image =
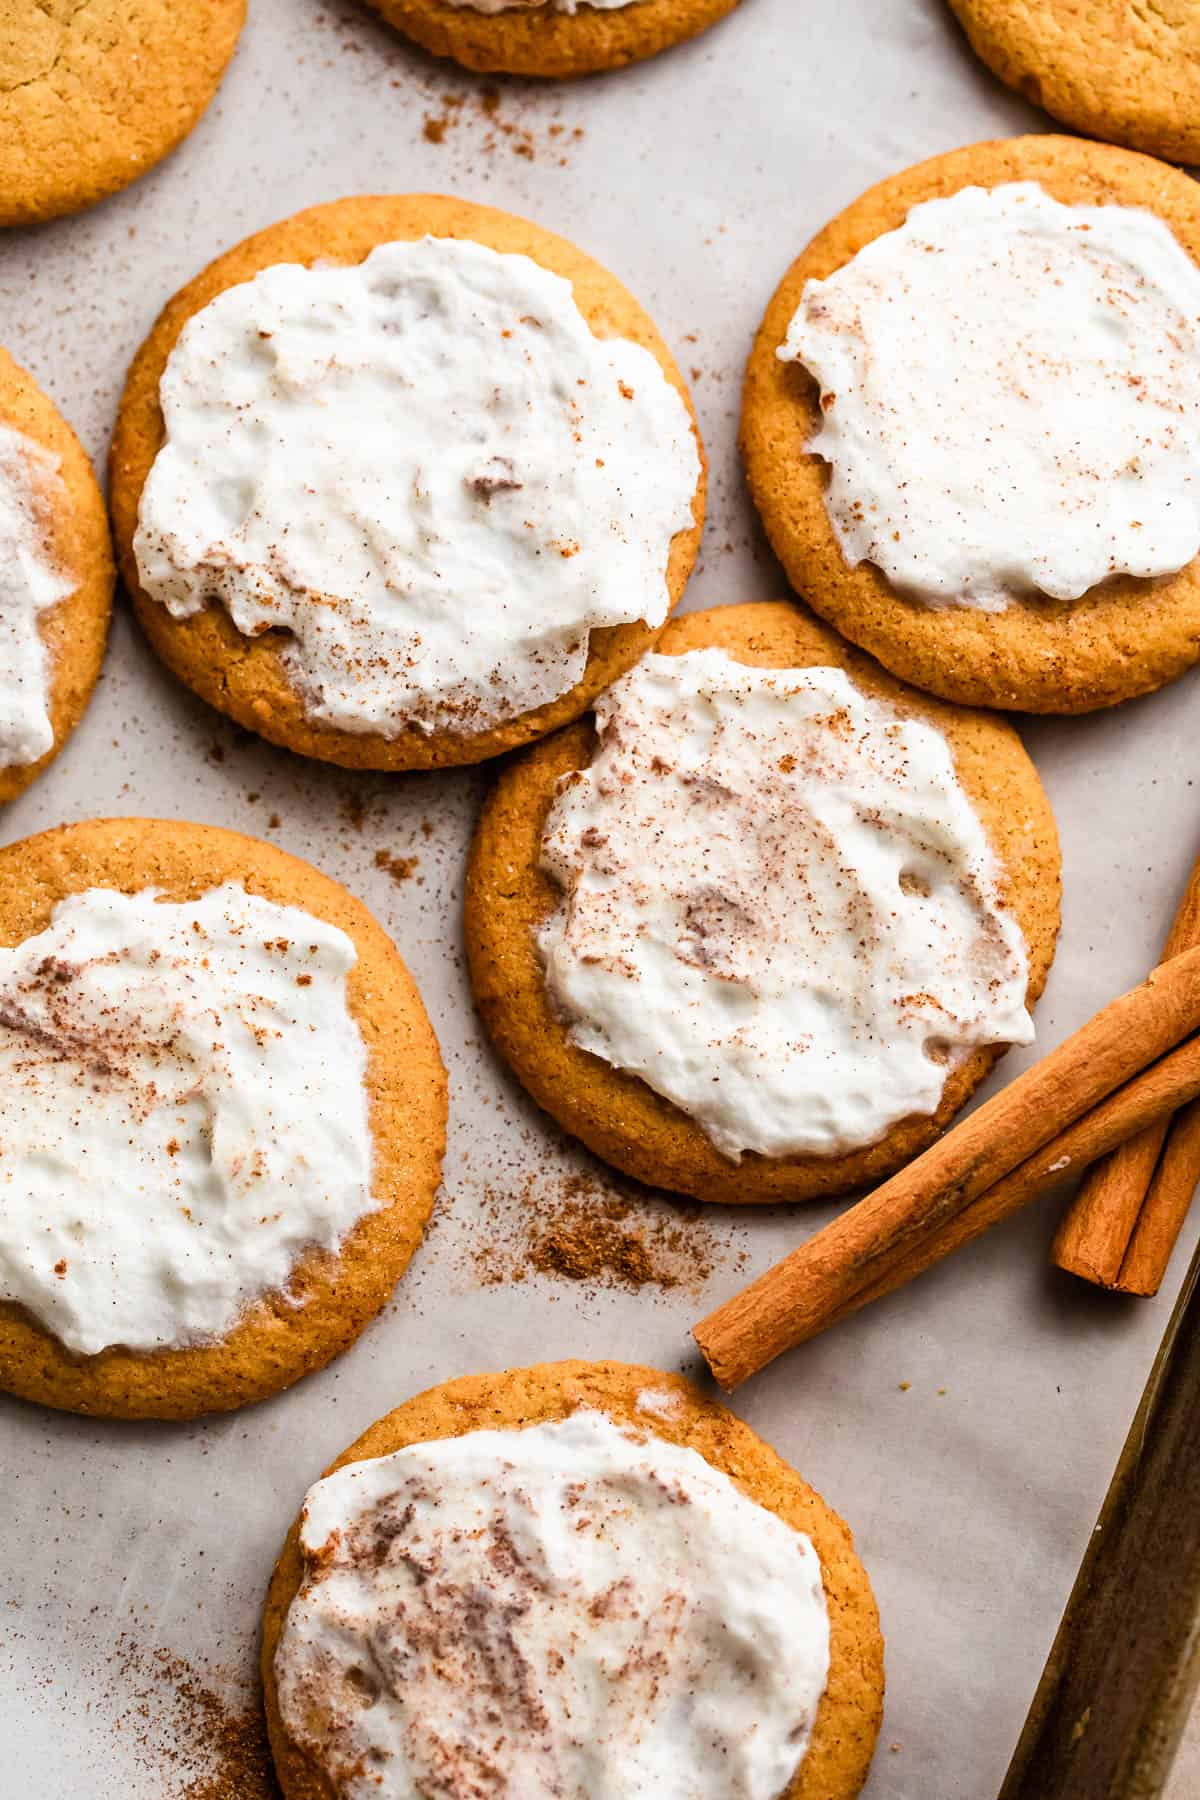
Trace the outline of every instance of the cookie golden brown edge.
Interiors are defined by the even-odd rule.
[[[228,1336],[212,1344],[144,1353],[113,1347],[93,1356],[74,1355],[16,1305],[0,1301],[0,1389],[61,1410],[117,1418],[183,1418],[240,1407],[281,1390],[346,1349],[387,1301],[420,1240],[438,1184],[445,1139],[447,1087],[437,1042],[415,985],[395,946],[364,906],[335,881],[277,848],[222,828],[148,819],[114,819],[64,826],[0,849],[0,943],[10,947],[47,928],[55,905],[67,895],[102,886],[130,894],[153,886],[166,900],[184,903],[227,881],[276,904],[304,909],[348,934],[358,958],[347,977],[348,1006],[366,1045],[376,1210],[361,1219],[334,1254],[312,1250],[297,1263],[286,1297],[278,1291],[253,1304]]]
[[[1192,0],[1157,0],[1153,6],[1132,6],[1128,0],[948,0],[976,54],[998,78],[1063,123],[1085,134],[1181,163],[1200,163],[1200,10]]]
[[[375,10],[388,22],[434,55],[449,57],[472,70],[540,77],[570,77],[613,70],[650,57],[697,35],[735,9],[741,0],[636,0],[614,10],[598,10],[583,3],[573,15],[546,6],[488,14],[441,0],[368,0]]]
[[[0,225],[26,225],[82,210],[132,182],[165,157],[196,125],[216,91],[236,45],[246,15],[246,0],[45,0],[0,0]]]
[[[354,1462],[385,1456],[407,1446],[483,1430],[514,1430],[562,1420],[584,1407],[698,1453],[753,1500],[811,1539],[820,1561],[830,1623],[830,1671],[807,1755],[781,1800],[853,1800],[866,1778],[881,1721],[884,1683],[883,1646],[874,1596],[847,1526],[785,1462],[745,1424],[682,1377],[616,1362],[569,1361],[454,1380],[414,1397],[374,1424],[324,1473]],[[263,1615],[262,1674],[270,1741],[285,1800],[336,1800],[334,1788],[306,1754],[288,1738],[279,1710],[273,1663],[288,1610],[302,1583],[299,1519],[291,1527],[271,1580]],[[677,1403],[650,1416],[639,1410],[639,1396],[646,1390],[672,1395]]]
[[[534,932],[558,903],[559,889],[538,867],[543,827],[561,777],[590,763],[597,739],[590,719],[553,736],[504,768],[482,811],[471,848],[466,886],[465,927],[472,991],[488,1036],[530,1094],[559,1124],[601,1158],[642,1183],[725,1204],[797,1201],[848,1193],[883,1180],[933,1142],[1004,1053],[998,1045],[982,1048],[950,1073],[937,1114],[903,1121],[876,1144],[842,1156],[769,1158],[748,1151],[737,1164],[723,1156],[691,1118],[639,1078],[572,1044],[547,995]],[[797,605],[758,601],[688,614],[670,623],[657,649],[667,656],[715,646],[749,667],[842,667],[863,692],[938,728],[951,747],[958,776],[979,817],[1002,870],[1001,891],[1021,927],[1029,951],[1028,1005],[1040,997],[1053,959],[1060,919],[1061,863],[1055,820],[1036,772],[1012,727],[994,715],[951,707],[904,686]]]
[[[111,506],[120,568],[143,630],[159,657],[183,683],[233,720],[287,749],[346,766],[393,770],[429,768],[476,762],[529,743],[579,715],[597,694],[653,647],[662,629],[636,623],[593,630],[585,675],[569,694],[475,736],[424,732],[413,726],[395,736],[344,731],[309,719],[282,665],[273,632],[252,639],[241,634],[217,601],[190,618],[177,620],[140,589],[133,549],[141,491],[165,436],[158,389],[168,356],[187,320],[222,292],[278,263],[361,262],[378,244],[433,236],[472,240],[501,253],[523,254],[571,282],[580,311],[598,337],[625,337],[650,351],[682,398],[692,421],[701,470],[692,506],[694,525],[674,537],[665,576],[672,608],[683,594],[699,545],[706,491],[706,466],[689,394],[672,356],[647,314],[613,276],[565,240],[508,213],[442,196],[357,197],[313,207],[257,234],[216,260],[169,303],[131,366],[118,415],[110,457]]]
[[[827,278],[876,238],[901,226],[913,206],[975,185],[989,189],[1011,182],[1034,181],[1061,204],[1116,204],[1149,209],[1165,220],[1188,255],[1200,263],[1200,190],[1189,177],[1139,153],[1047,134],[983,143],[923,162],[869,190],[821,231],[788,270],[767,309],[748,362],[743,400],[741,443],[749,485],[769,538],[793,586],[816,611],[901,678],[929,692],[967,705],[1066,714],[1090,712],[1151,691],[1181,675],[1200,658],[1200,559],[1162,580],[1116,577],[1074,601],[1016,600],[997,613],[952,606],[934,608],[903,596],[868,562],[852,568],[845,560],[826,511],[827,470],[806,447],[819,422],[818,386],[805,369],[775,357],[808,280]]]
[[[55,457],[63,490],[44,506],[44,527],[50,560],[67,571],[76,584],[70,594],[42,616],[41,629],[51,665],[49,711],[55,740],[50,750],[35,763],[0,766],[0,803],[10,801],[26,789],[54,760],[82,718],[99,675],[107,637],[115,578],[107,514],[92,466],[73,430],[29,374],[0,348],[0,421]]]

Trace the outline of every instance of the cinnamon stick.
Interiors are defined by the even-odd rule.
[[[895,1291],[1024,1206],[1067,1181],[1133,1135],[1158,1122],[1167,1122],[1178,1107],[1200,1098],[1200,1037],[1193,1037],[1115,1093],[991,1188],[946,1227],[923,1240],[892,1266],[886,1275],[858,1293],[829,1323],[836,1323],[873,1301]],[[1178,1116],[1194,1116],[1196,1121],[1195,1152],[1200,1155],[1200,1105],[1194,1105]]]
[[[1092,1020],[958,1125],[923,1155],[702,1321],[693,1334],[721,1384],[734,1387],[784,1350],[823,1330],[859,1292],[885,1276],[892,1264],[934,1232],[949,1226],[973,1201],[1081,1117],[1200,1027],[1200,951],[1198,947],[1161,966],[1142,985],[1104,1007]]]
[[[1166,1143],[1115,1283],[1118,1292],[1148,1297],[1158,1292],[1177,1238],[1200,1180],[1200,1105],[1194,1103],[1178,1113],[1170,1125]]]
[[[1122,1287],[1120,1276],[1140,1215],[1149,1198],[1170,1122],[1164,1119],[1093,1167],[1065,1214],[1051,1249],[1052,1260],[1060,1267],[1102,1287]],[[1164,961],[1200,944],[1200,859],[1196,860],[1164,949]],[[1169,1206],[1169,1200],[1156,1197],[1155,1206]],[[1156,1242],[1161,1241],[1162,1232],[1151,1224]],[[1171,1195],[1182,1168],[1172,1176]],[[1142,1279],[1149,1279],[1149,1265],[1143,1265]]]

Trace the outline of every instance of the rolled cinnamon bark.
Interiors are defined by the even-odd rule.
[[[695,1327],[695,1338],[721,1385],[732,1388],[788,1348],[820,1332],[842,1312],[859,1292],[884,1279],[892,1267],[934,1233],[949,1228],[981,1194],[1200,1027],[1200,948],[1162,964],[1142,985],[1111,1003],[1049,1055],[1030,1068],[896,1176],[849,1210]]]
[[[1200,1180],[1200,1106],[1194,1103],[1178,1113],[1170,1124],[1164,1148],[1115,1283],[1116,1291],[1146,1297],[1156,1294],[1165,1274],[1176,1241]]]
[[[1200,1037],[1192,1038],[1112,1095],[987,1191],[946,1228],[924,1240],[893,1266],[885,1277],[862,1290],[829,1323],[835,1323],[897,1289],[1034,1200],[1056,1188],[1137,1133],[1160,1121],[1165,1124],[1177,1108],[1200,1097]],[[1189,1106],[1178,1118],[1193,1116],[1196,1122],[1194,1148],[1200,1154],[1200,1106]]]
[[[1060,1267],[1098,1285],[1134,1292],[1154,1293],[1165,1269],[1165,1259],[1153,1287],[1125,1288],[1121,1275],[1141,1215],[1155,1184],[1155,1175],[1169,1127],[1169,1120],[1163,1120],[1093,1167],[1066,1212],[1052,1246],[1052,1259]],[[1163,1208],[1162,1218],[1147,1223],[1139,1256],[1140,1280],[1149,1281],[1160,1258],[1159,1251],[1149,1252],[1150,1242],[1161,1247],[1168,1221],[1177,1217],[1178,1186],[1189,1165],[1181,1161],[1154,1200],[1155,1209]],[[1165,961],[1200,943],[1200,859],[1196,860],[1163,952]],[[1165,1250],[1168,1257],[1187,1207],[1186,1201]]]

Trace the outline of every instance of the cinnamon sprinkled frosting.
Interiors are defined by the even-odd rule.
[[[1019,926],[1002,902],[996,857],[957,776],[949,744],[931,724],[898,716],[833,667],[782,670],[745,667],[716,649],[647,658],[596,702],[599,745],[590,768],[566,777],[544,826],[542,865],[563,893],[538,935],[549,995],[578,1046],[639,1077],[689,1115],[725,1155],[835,1154],[872,1144],[903,1118],[936,1111],[950,1067],[983,1044],[1030,1042],[1027,953]]]
[[[62,499],[64,491],[57,458],[10,427],[0,424],[0,768],[33,764],[53,747],[54,734],[49,707],[52,670],[41,630],[42,615],[71,594],[74,585],[66,572],[57,565],[47,549],[46,511]]]
[[[365,1047],[346,1001],[346,977],[357,956],[349,937],[325,921],[226,885],[186,904],[95,888],[60,901],[46,930],[0,953],[0,1298],[19,1303],[70,1350],[90,1356],[112,1345],[147,1351],[221,1338],[253,1300],[286,1286],[296,1259],[311,1246],[334,1249],[357,1219],[374,1208]]]
[[[1161,217],[1131,206],[1063,206],[1032,181],[957,192],[913,207],[903,227],[877,237],[826,280],[809,280],[778,356],[808,368],[821,387],[821,423],[808,448],[829,464],[828,515],[848,563],[872,562],[905,595],[925,603],[995,610],[1036,593],[1068,601],[1116,575],[1155,577],[1177,573],[1200,552],[1200,271]]]
[[[674,534],[690,527],[701,461],[686,406],[650,351],[625,339],[596,337],[577,306],[570,283],[530,259],[459,239],[385,242],[354,267],[276,265],[222,293],[188,320],[160,382],[166,437],[144,486],[134,547],[143,591],[179,619],[218,603],[247,638],[276,630],[283,664],[309,718],[346,732],[395,736],[408,727],[473,736],[565,695],[584,675],[591,629],[641,621],[660,626],[669,606],[666,570]]]
[[[476,1431],[346,1466],[310,1489],[300,1522],[305,1577],[284,1624],[275,1660],[278,1701],[287,1732],[317,1764],[342,1800],[689,1800],[777,1800],[803,1759],[828,1673],[829,1632],[820,1565],[810,1541],[747,1497],[692,1450],[618,1427],[598,1412],[582,1411],[565,1420],[514,1431]]]

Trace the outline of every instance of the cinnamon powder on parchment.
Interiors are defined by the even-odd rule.
[[[486,1189],[481,1200],[484,1229],[474,1231],[472,1258],[476,1278],[485,1286],[521,1282],[531,1273],[562,1281],[629,1291],[648,1289],[699,1291],[728,1253],[695,1204],[658,1196],[607,1176],[603,1183],[579,1173],[550,1178],[537,1172],[508,1187]]]
[[[280,1800],[267,1738],[265,1722],[257,1695],[248,1695],[239,1705],[226,1702],[191,1663],[163,1648],[148,1648],[123,1632],[109,1661],[122,1688],[132,1696],[116,1723],[116,1730],[133,1735],[140,1762],[158,1777],[163,1800]]]

